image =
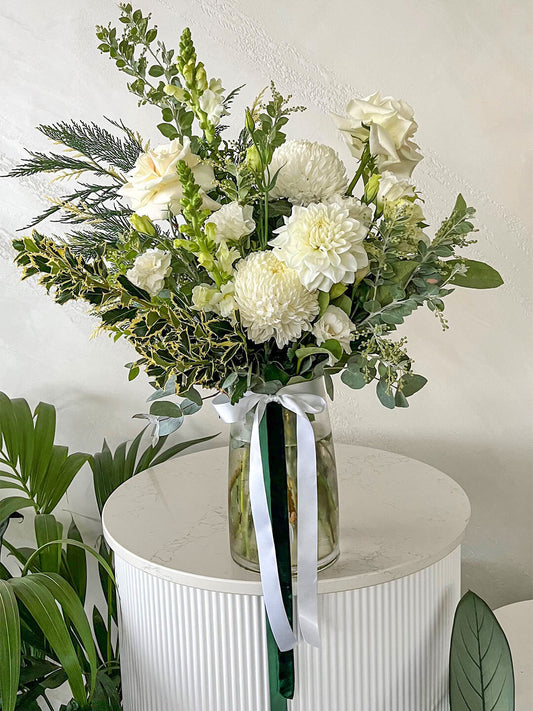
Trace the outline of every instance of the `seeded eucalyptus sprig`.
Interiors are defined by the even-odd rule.
[[[167,49],[162,41],[156,41],[158,30],[156,26],[150,26],[151,14],[143,15],[141,10],[133,10],[131,4],[123,2],[120,6],[121,14],[119,18],[124,27],[121,34],[109,23],[107,27],[97,26],[96,35],[100,42],[98,49],[114,60],[118,69],[133,78],[128,84],[128,88],[139,100],[139,106],[149,103],[161,109],[163,121],[158,127],[162,134],[170,139],[191,135],[194,115],[183,102],[174,96],[165,93],[165,86],[172,84],[181,86],[174,58],[174,49]]]

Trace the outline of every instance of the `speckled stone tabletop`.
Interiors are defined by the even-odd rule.
[[[427,464],[393,453],[358,446],[336,445],[339,485],[341,530],[340,535],[341,556],[336,563],[319,574],[319,593],[336,592],[376,585],[414,573],[442,559],[460,544],[470,517],[470,505],[465,493],[451,478]],[[105,536],[115,553],[131,565],[153,575],[182,584],[222,592],[261,594],[259,575],[245,570],[234,563],[230,556],[227,525],[227,449],[217,448],[183,456],[137,475],[115,491],[106,504],[103,516]]]

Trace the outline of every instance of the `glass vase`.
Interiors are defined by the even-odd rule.
[[[253,421],[253,412],[249,412],[245,420],[231,425],[229,447],[229,494],[228,498],[230,547],[233,559],[244,568],[258,572],[259,568],[257,546],[249,494],[249,478],[250,444]],[[327,406],[324,411],[316,415],[308,415],[312,425],[315,439],[317,470],[318,518],[318,568],[322,569],[333,563],[339,555],[339,523],[337,475],[333,439]],[[297,483],[297,472],[296,413],[282,408],[285,443],[285,458],[287,474],[288,513],[292,568],[296,571],[298,530],[297,505],[298,490]],[[300,392],[319,394],[327,401],[322,379],[305,383]]]

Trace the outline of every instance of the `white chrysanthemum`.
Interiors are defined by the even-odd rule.
[[[418,127],[414,119],[413,109],[407,102],[389,97],[383,97],[378,92],[364,99],[354,99],[348,103],[346,116],[332,115],[337,126],[344,136],[354,157],[360,158],[365,144],[368,140],[371,154],[377,157],[377,165],[380,170],[390,170],[399,175],[410,176],[414,168],[422,158],[417,145],[412,139]]]
[[[368,229],[361,222],[350,217],[347,207],[336,203],[328,204],[312,204],[306,207],[295,206],[290,217],[285,218],[285,224],[275,231],[278,236],[269,243],[273,247],[276,257],[288,266],[296,270],[302,284],[310,290],[329,291],[335,283],[353,283],[356,271],[368,265],[368,257],[363,244]]]
[[[136,257],[133,267],[126,272],[127,279],[135,285],[147,291],[152,295],[155,295],[163,289],[165,279],[171,271],[171,255],[159,249],[149,249]]]
[[[132,208],[136,214],[155,220],[167,219],[170,213],[177,216],[181,211],[181,199],[183,195],[183,189],[176,170],[178,160],[184,160],[193,173],[196,183],[200,186],[203,199],[203,206],[212,210],[218,209],[219,204],[204,193],[214,188],[214,173],[212,167],[191,151],[189,138],[185,137],[182,143],[177,139],[143,153],[137,158],[134,168],[127,174],[128,182],[118,190],[118,194],[128,198]]]
[[[319,345],[330,339],[334,339],[338,341],[346,353],[350,353],[351,349],[350,344],[353,339],[355,330],[355,325],[344,311],[336,306],[330,305],[319,320],[315,323],[312,332],[316,339],[317,345]]]
[[[210,216],[208,222],[215,225],[215,230],[213,234],[214,241],[218,243],[228,240],[236,241],[247,235],[251,234],[255,228],[255,223],[252,217],[252,213],[253,209],[251,205],[240,206],[238,202],[235,201],[224,205]]]
[[[317,294],[309,291],[302,285],[296,272],[288,267],[276,258],[272,251],[251,253],[237,264],[235,280],[235,300],[239,309],[242,324],[247,330],[249,338],[258,344],[274,338],[279,349],[285,346],[290,342],[300,337],[303,331],[310,330],[312,321],[319,311]]]
[[[336,193],[343,193],[347,186],[345,167],[335,150],[328,146],[306,140],[290,140],[285,143],[275,150],[269,170],[272,177],[279,170],[276,183],[271,193],[272,198],[286,198],[294,204],[307,205],[313,202],[320,202],[327,199]]]

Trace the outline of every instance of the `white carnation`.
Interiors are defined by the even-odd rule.
[[[216,212],[209,217],[209,223],[214,224],[215,230],[213,234],[214,238],[217,243],[228,240],[236,241],[247,235],[251,234],[255,228],[255,223],[252,217],[252,213],[253,209],[251,205],[240,206],[236,201],[224,205]]]
[[[184,160],[192,171],[195,180],[202,190],[203,198],[203,206],[212,210],[218,209],[219,204],[204,194],[214,188],[214,173],[212,167],[191,152],[189,138],[185,137],[182,143],[177,139],[141,154],[138,158],[133,169],[127,174],[128,182],[117,192],[129,200],[132,208],[136,214],[155,220],[167,219],[170,213],[177,216],[181,211],[181,200],[183,192],[176,168],[178,160]]]
[[[335,283],[353,283],[356,271],[368,265],[368,256],[362,243],[367,233],[367,227],[357,220],[350,217],[348,207],[336,203],[326,204],[313,204],[306,207],[295,206],[290,217],[285,218],[285,224],[274,232],[279,235],[270,242],[278,259],[290,267],[296,270],[302,284],[310,290],[329,291]]]
[[[410,176],[414,168],[422,158],[417,145],[412,139],[418,127],[414,119],[413,109],[407,102],[389,97],[382,97],[378,92],[364,99],[353,99],[347,106],[347,116],[333,115],[333,119],[345,138],[354,157],[360,158],[367,139],[371,155],[377,156],[377,166],[382,171],[389,170],[399,175]]]
[[[309,291],[302,285],[296,272],[288,267],[276,258],[272,251],[253,252],[237,264],[235,280],[235,298],[240,314],[241,322],[247,330],[249,338],[258,344],[274,338],[278,347],[282,348],[291,341],[299,338],[303,331],[310,330],[312,321],[319,311],[317,294]]]
[[[272,177],[279,170],[276,183],[271,193],[272,198],[286,198],[294,204],[307,205],[313,202],[320,202],[327,199],[336,193],[344,193],[347,186],[345,167],[335,150],[328,146],[304,140],[290,140],[283,144],[275,150],[269,170]]]
[[[145,290],[152,295],[156,295],[163,289],[165,280],[171,270],[171,255],[159,249],[149,249],[136,257],[133,267],[126,272],[127,279],[135,285]]]
[[[384,171],[380,177],[377,198],[378,204],[383,204],[384,200],[391,201],[398,200],[405,197],[410,198],[415,197],[415,191],[414,186],[410,183],[408,179],[399,177],[390,171]]]
[[[350,344],[353,339],[355,330],[355,325],[344,311],[336,306],[330,305],[319,320],[314,325],[312,332],[316,339],[317,345],[319,345],[330,339],[334,339],[338,341],[346,353],[350,353],[351,349]]]
[[[200,108],[207,114],[207,118],[210,123],[215,126],[219,123],[222,116],[227,113],[223,104],[223,95],[224,89],[220,79],[211,79],[208,87],[202,94],[199,99]]]

